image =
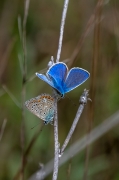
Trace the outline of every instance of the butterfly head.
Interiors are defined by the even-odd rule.
[[[55,88],[53,92],[55,98],[59,101],[60,99],[64,97],[64,94],[63,94],[57,90]]]
[[[48,123],[52,124],[53,123],[54,113],[54,109],[49,109],[49,110],[46,114],[44,124],[47,125]]]

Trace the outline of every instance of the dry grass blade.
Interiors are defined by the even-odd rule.
[[[85,29],[84,32],[78,42],[75,49],[74,50],[70,58],[70,66],[72,66],[72,63],[73,65],[80,51],[84,41],[86,37],[91,31],[91,29],[92,31],[94,26],[97,22],[97,19],[95,19],[95,15],[97,12],[97,10],[99,7],[100,9],[103,4],[103,0],[99,0],[94,10],[94,12],[91,16],[88,21]],[[100,22],[102,20],[101,18]]]
[[[24,107],[25,109],[24,105],[26,92],[26,88],[25,86],[26,82],[27,66],[27,62],[26,53],[27,55],[26,48],[26,25],[28,13],[29,6],[30,0],[26,0],[25,3],[24,13],[23,24],[23,34],[22,32],[23,36],[23,57],[24,55],[23,62],[23,73],[22,78],[23,76],[22,83],[22,96],[21,94],[22,98],[22,116],[21,131],[21,142],[22,156],[22,160],[21,175],[21,179],[24,180],[24,175],[25,159],[24,151],[25,137],[25,124],[24,120],[25,122],[24,110],[25,112]]]
[[[34,136],[30,142],[26,150],[25,149],[24,158],[24,169],[27,163],[27,158],[30,152],[36,141],[43,129],[44,125],[43,123],[42,125],[38,131]],[[22,167],[20,167],[20,168],[16,174],[14,178],[14,180],[17,180],[19,177],[21,173],[22,169]]]
[[[5,85],[2,85],[2,86],[5,91],[16,105],[21,109],[21,105],[15,97]]]
[[[95,100],[96,86],[97,70],[99,58],[100,35],[100,30],[101,14],[102,10],[103,0],[98,0],[98,1],[95,12],[94,17],[96,23],[95,23],[94,27],[94,31],[93,54],[92,63],[91,61],[92,65],[91,75],[90,92],[90,96],[92,100],[92,103],[89,104],[88,117],[89,117],[88,120],[88,133],[89,135],[87,136],[90,136],[90,132],[92,128],[93,120],[94,116],[95,104]],[[84,170],[84,175],[83,180],[87,180],[88,176],[89,163],[90,151],[90,145],[88,145],[86,149],[85,165]]]
[[[7,121],[7,119],[4,119],[3,124],[2,122],[2,126],[0,132],[0,142],[2,139],[3,135]]]

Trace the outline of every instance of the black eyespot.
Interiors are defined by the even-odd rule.
[[[46,121],[44,121],[44,124],[47,125],[49,123]]]

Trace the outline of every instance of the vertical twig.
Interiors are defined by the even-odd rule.
[[[60,57],[61,53],[62,43],[63,39],[63,35],[65,22],[67,10],[68,6],[69,0],[65,0],[63,10],[61,24],[60,29],[60,33],[59,42],[58,49],[57,53],[56,62],[59,62]]]
[[[54,106],[55,108],[54,125],[54,141],[55,147],[55,151],[54,155],[55,153],[54,160],[54,164],[53,175],[52,179],[55,180],[57,180],[58,172],[59,158],[59,149],[58,134],[58,123],[57,108],[57,98],[55,98]]]
[[[54,94],[54,98],[55,100],[54,105],[55,109],[54,124],[54,141],[55,147],[54,152],[55,150],[54,155],[54,164],[53,175],[52,179],[55,180],[57,180],[58,173],[59,159],[59,149],[58,134],[58,123],[57,108],[57,97],[55,95],[55,91]],[[62,16],[60,29],[60,33],[59,42],[58,49],[57,53],[56,62],[60,62],[59,61],[60,58],[62,45],[63,35],[65,22],[66,16],[68,5],[69,0],[65,0],[64,3],[63,11]]]

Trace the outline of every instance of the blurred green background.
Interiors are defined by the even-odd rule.
[[[90,128],[92,121],[92,127],[96,126],[118,110],[119,104],[119,0],[105,0],[102,6],[96,9],[97,1],[90,1],[77,0],[69,2],[64,34],[62,51],[60,61],[69,60],[67,64],[69,68],[74,67],[80,67],[86,69],[91,73],[91,77],[84,84],[67,94],[71,101],[65,96],[58,104],[59,128],[59,142],[62,144],[69,130],[76,113],[78,106],[79,98],[85,88],[90,89],[89,96],[92,100],[92,104],[88,102],[82,115],[71,141],[69,147],[87,133]],[[0,2],[0,127],[2,132],[4,121],[6,124],[0,143],[0,180],[13,180],[21,166],[22,158],[21,139],[22,111],[13,100],[15,97],[20,105],[22,102],[22,74],[20,64],[23,66],[23,54],[22,43],[20,39],[18,27],[18,15],[23,23],[24,11],[24,1],[16,0],[5,0]],[[31,78],[35,73],[41,70],[45,73],[49,60],[52,55],[56,58],[58,43],[61,18],[64,0],[53,0],[31,0],[30,2],[26,30],[27,64],[27,79]],[[87,179],[94,180],[119,180],[119,126],[110,131],[101,138],[91,145]],[[44,128],[42,132],[38,137],[27,158],[27,164],[25,167],[25,175],[24,179],[28,179],[32,174],[38,170],[40,163],[46,164],[54,155],[54,149],[53,126],[49,125]],[[74,157],[73,157],[59,169],[59,179],[75,180],[84,179],[85,164],[86,156],[86,149]],[[43,122],[25,109],[25,127],[24,148],[26,149],[30,141],[38,130]],[[36,77],[25,84],[26,92],[25,101],[43,93],[52,93],[51,88],[45,83]],[[95,23],[91,22],[88,27],[87,24],[94,13],[95,18]],[[71,58],[74,50],[79,50],[75,58]],[[82,42],[81,39],[87,30],[87,33]],[[33,129],[30,129],[38,123],[40,124]],[[46,179],[52,179],[50,174]],[[71,166],[70,172],[68,170],[70,164]],[[72,101],[77,105],[75,107]],[[77,45],[79,41],[79,47]]]

